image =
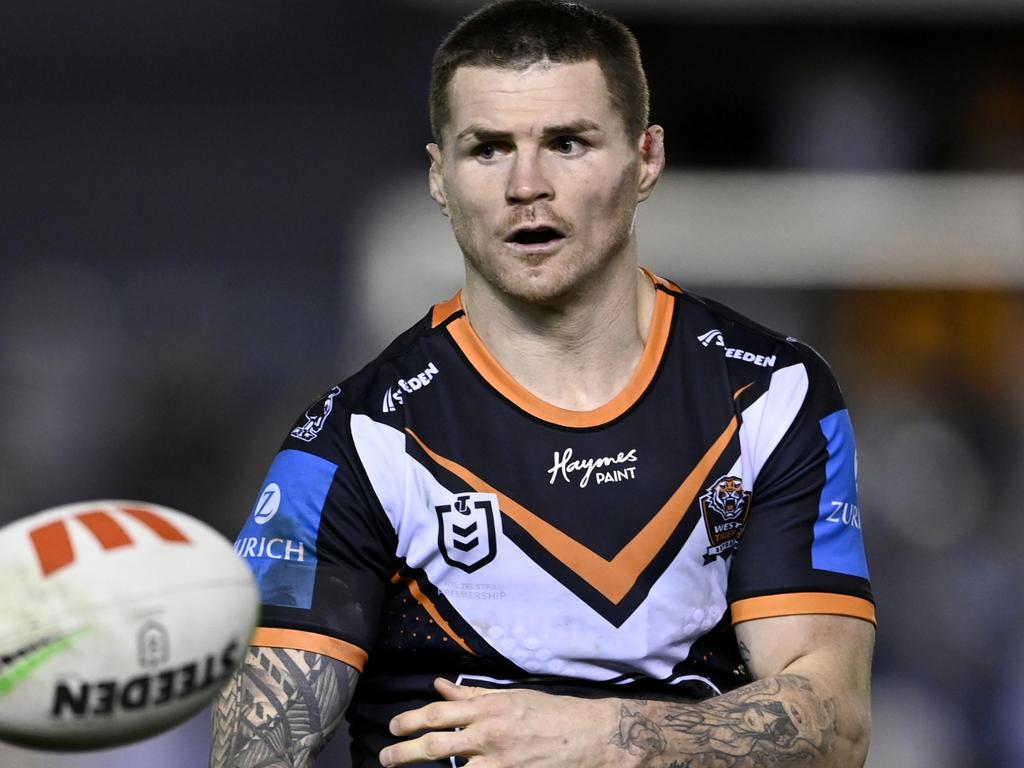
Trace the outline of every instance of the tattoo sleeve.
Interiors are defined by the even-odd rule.
[[[351,699],[359,673],[347,664],[322,655],[290,649],[251,647],[242,666],[214,702],[210,768],[308,768],[340,722]]]
[[[830,700],[822,700],[805,677],[788,674],[760,680],[721,696],[701,702],[670,702],[622,701],[619,728],[610,741],[613,745],[643,759],[645,765],[673,768],[754,768],[796,765],[832,765],[837,737],[835,706]]]

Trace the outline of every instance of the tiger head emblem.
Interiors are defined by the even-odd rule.
[[[741,478],[733,476],[724,476],[706,491],[703,498],[707,506],[716,512],[725,520],[731,520],[741,515],[744,511],[749,494],[743,491]]]

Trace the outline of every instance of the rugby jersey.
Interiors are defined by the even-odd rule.
[[[618,396],[591,412],[560,409],[529,393],[500,366],[474,332],[456,294],[395,340],[373,363],[327,392],[293,424],[235,545],[257,574],[264,610],[252,644],[303,649],[337,658],[363,672],[349,714],[355,766],[376,765],[392,715],[438,698],[430,683],[438,675],[475,685],[513,685],[574,694],[705,698],[751,680],[738,654],[733,624],[758,618],[805,613],[840,614],[875,621],[857,498],[855,444],[850,418],[828,365],[802,342],[774,333],[724,307],[647,273],[657,290],[650,331],[638,369]]]

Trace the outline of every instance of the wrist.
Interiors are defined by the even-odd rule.
[[[647,702],[642,700],[617,698],[602,699],[603,706],[602,711],[602,725],[606,740],[602,764],[608,768],[641,768],[649,764],[648,758],[653,754],[659,753],[664,746],[659,729],[648,720],[645,714]]]

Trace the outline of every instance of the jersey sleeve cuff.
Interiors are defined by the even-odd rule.
[[[843,594],[808,592],[760,596],[738,600],[731,604],[731,615],[733,625],[746,621],[779,616],[813,614],[843,615],[861,619],[877,625],[874,603],[866,599]]]
[[[321,634],[300,630],[276,628],[257,627],[249,644],[253,646],[297,649],[330,657],[347,664],[361,673],[368,659],[368,653],[357,646],[342,640]]]

